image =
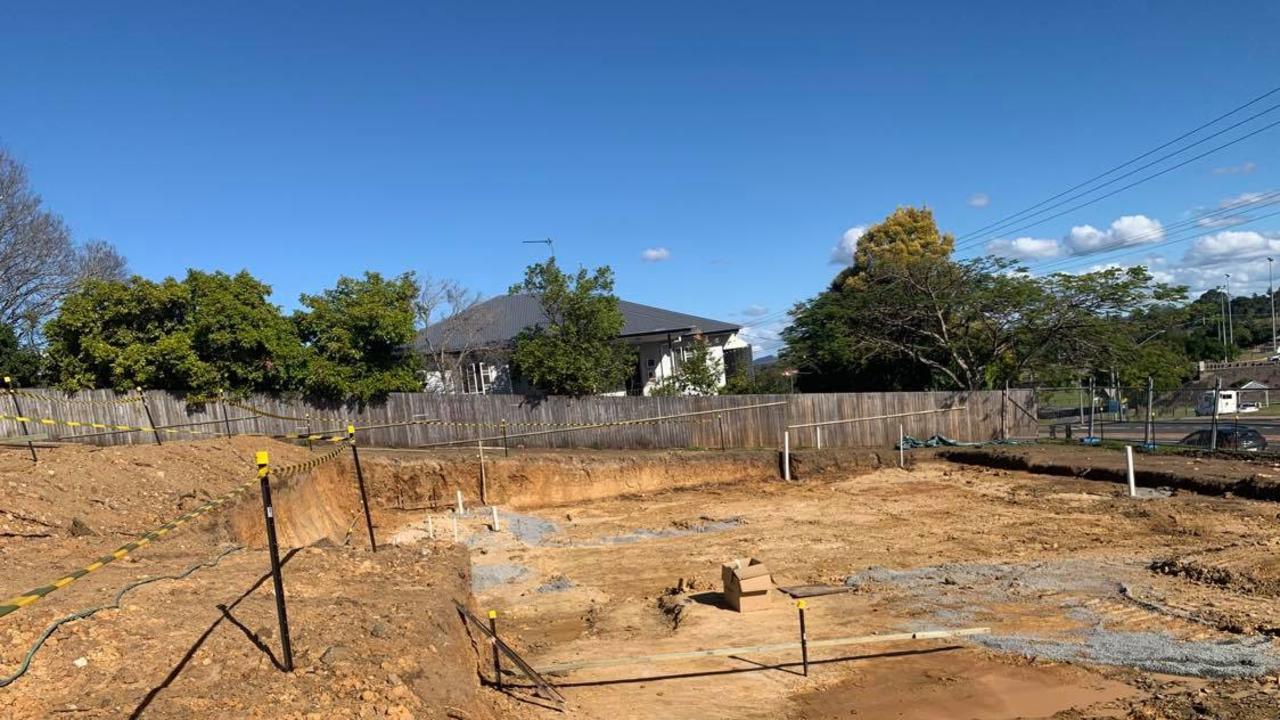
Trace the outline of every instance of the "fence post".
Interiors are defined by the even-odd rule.
[[[501,673],[501,664],[499,647],[498,646],[499,640],[496,623],[497,619],[497,610],[489,610],[488,615],[490,623],[490,630],[492,635],[493,661],[496,690],[503,691],[503,683]]]
[[[370,548],[372,552],[377,552],[374,528],[372,521],[362,469],[357,447],[355,429],[354,425],[349,424],[347,428],[348,438],[351,446],[358,484],[359,491],[369,539]]]
[[[800,636],[800,642],[802,657],[802,669],[804,677],[808,677],[809,669],[805,615],[806,601],[802,599],[797,601],[796,605],[798,612]]]
[[[902,423],[899,423],[899,468],[905,468],[905,440],[904,427]]]
[[[816,438],[816,449],[822,449],[822,430],[821,426],[815,426]]]
[[[504,457],[509,457],[508,434],[508,424],[506,418],[502,419],[500,424],[503,444]]]
[[[282,664],[285,671],[290,673],[293,669],[293,660],[279,553],[270,487],[269,457],[267,451],[258,451],[256,457],[260,487],[273,580],[282,648]]]
[[[718,423],[720,442],[720,447],[721,451],[726,450],[725,432],[723,415],[717,414],[716,417]]]
[[[140,398],[149,424],[152,430],[155,441],[157,445],[162,445],[161,439],[148,404],[146,398],[145,393],[141,387],[137,387],[136,390]]]
[[[1213,405],[1211,426],[1210,449],[1212,452],[1217,450],[1219,415],[1219,406],[1221,394],[1222,381],[1221,376],[1216,378],[1215,387],[1213,394]]]
[[[17,417],[26,417],[23,412],[17,395],[13,387],[11,377],[5,375],[4,380],[16,411]],[[38,462],[37,454],[33,442],[29,439],[27,443],[33,462]],[[30,435],[26,421],[19,421],[23,435]]]
[[[1088,437],[1091,439],[1095,437],[1094,431],[1095,427],[1094,421],[1096,406],[1095,380],[1092,374],[1089,379],[1089,412]]]
[[[1136,497],[1136,487],[1133,454],[1133,449],[1131,445],[1125,444],[1127,476],[1130,497]]]
[[[223,416],[224,428],[226,436],[230,438],[231,434],[228,408],[225,397],[225,391],[221,389],[219,391],[219,402]]]
[[[484,449],[483,440],[477,440],[477,444],[479,452],[480,474],[480,501],[481,505],[488,504],[487,491],[487,475],[485,465]]]
[[[784,430],[783,443],[783,479],[787,481],[791,480],[789,461],[790,450],[789,437],[789,431]]]
[[[1147,437],[1147,447],[1149,449],[1155,446],[1154,407],[1154,382],[1152,377],[1148,375],[1147,382],[1147,402],[1146,425],[1147,432],[1143,434]]]
[[[1002,394],[1001,417],[1001,440],[1008,440],[1008,422],[1007,418],[1008,414],[1009,390],[1009,381],[1006,379]]]

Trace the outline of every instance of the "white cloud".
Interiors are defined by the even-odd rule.
[[[1276,193],[1272,192],[1254,192],[1245,192],[1238,195],[1225,198],[1220,202],[1220,208],[1240,208],[1276,199]]]
[[[986,248],[989,253],[1021,260],[1038,260],[1058,257],[1087,255],[1117,248],[1159,242],[1165,237],[1164,229],[1160,222],[1142,215],[1121,216],[1104,231],[1089,225],[1074,226],[1061,240],[1042,238],[1023,237],[1014,239],[996,239],[987,243]]]
[[[1069,231],[1063,241],[1070,255],[1084,255],[1127,246],[1159,242],[1164,238],[1164,230],[1160,222],[1142,215],[1121,216],[1113,222],[1107,230],[1100,230],[1090,225],[1075,226]]]
[[[643,251],[641,255],[642,259],[647,262],[659,262],[668,260],[670,257],[670,251],[664,247],[657,247],[655,248],[649,248]]]
[[[739,336],[752,345],[753,353],[756,357],[772,354],[776,354],[785,343],[781,339],[780,334],[790,323],[790,318],[784,318],[756,325],[746,324],[739,332]]]
[[[970,207],[979,208],[984,208],[990,205],[990,197],[985,193],[975,193],[968,198],[967,203]]]
[[[1060,254],[1062,249],[1060,243],[1054,239],[1045,239],[1026,237],[1022,237],[1011,240],[999,239],[989,242],[986,247],[989,253],[1020,260],[1038,260],[1056,257]]]
[[[768,314],[768,308],[757,304],[752,304],[742,310],[741,314],[748,317],[760,317]]]
[[[1225,228],[1245,222],[1247,218],[1237,215],[1224,215],[1226,216],[1208,217],[1201,218],[1196,221],[1196,226],[1207,228]]]
[[[1202,267],[1220,267],[1227,264],[1262,260],[1266,257],[1280,255],[1280,233],[1263,233],[1255,231],[1232,231],[1228,230],[1197,239],[1184,255],[1183,262],[1188,265]]]
[[[1246,161],[1239,165],[1214,168],[1212,172],[1217,175],[1249,174],[1255,171],[1257,167],[1256,164],[1250,161]]]
[[[835,265],[852,265],[854,254],[857,248],[858,241],[867,230],[866,226],[855,226],[845,231],[840,241],[831,251],[829,263]]]

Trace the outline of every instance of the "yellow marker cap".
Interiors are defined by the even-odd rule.
[[[806,607],[806,601],[802,599],[796,602],[796,605],[798,609],[805,609]]]
[[[7,384],[11,382],[11,380],[10,376],[4,376],[4,382]]]
[[[491,619],[496,619],[498,614],[496,610],[489,610],[488,613],[488,617]]]
[[[354,435],[356,430],[354,425],[349,424],[347,427],[347,431],[349,435]]]
[[[258,451],[256,454],[256,464],[259,466],[264,466],[269,464],[269,455],[267,451]]]

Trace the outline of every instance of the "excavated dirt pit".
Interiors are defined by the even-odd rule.
[[[534,665],[795,641],[797,611],[779,594],[769,609],[744,615],[723,607],[719,564],[748,555],[769,563],[777,585],[826,584],[844,592],[807,599],[810,639],[986,626],[990,634],[961,639],[815,649],[809,678],[799,675],[799,654],[789,651],[566,671],[552,677],[569,700],[566,716],[588,718],[864,718],[1176,717],[1273,718],[1280,699],[1280,605],[1275,598],[1280,505],[1183,493],[1132,501],[1112,484],[929,462],[906,470],[878,468],[878,457],[800,459],[804,482],[779,482],[772,452],[525,452],[487,464],[485,498],[500,509],[496,532],[489,507],[478,507],[481,482],[474,452],[394,453],[361,451],[382,552],[369,554],[349,458],[274,486],[298,670],[282,674],[257,493],[0,621],[0,663],[10,672],[45,625],[71,611],[107,601],[125,583],[210,563],[185,578],[144,585],[111,610],[60,628],[20,681],[0,691],[2,717],[562,717],[534,700],[523,677],[508,675],[506,694],[480,686],[492,667],[485,643],[463,628],[453,602],[499,611],[499,631]],[[125,541],[150,525],[250,477],[251,440],[66,454],[39,471],[0,455],[8,535],[0,546],[10,590],[25,589]],[[306,459],[307,450],[279,445],[280,462]],[[455,518],[451,508],[460,489],[469,511]],[[163,473],[140,486],[137,473]]]
[[[472,508],[458,523],[459,540],[470,549],[477,603],[499,611],[500,628],[534,665],[796,641],[797,625],[793,603],[779,594],[769,610],[742,615],[722,607],[719,566],[730,558],[751,556],[770,564],[776,585],[827,584],[847,591],[807,599],[810,639],[986,626],[991,633],[961,640],[877,644],[816,650],[809,678],[801,677],[796,651],[567,671],[555,677],[575,717],[902,718],[1147,717],[1216,717],[1273,718],[1280,699],[1280,645],[1275,640],[1280,611],[1268,582],[1280,536],[1276,503],[1179,493],[1132,501],[1112,484],[929,462],[909,470],[881,469],[786,484],[762,474],[607,498],[575,489],[576,503],[551,486],[500,505],[500,531],[493,532],[489,508]],[[403,521],[393,541],[412,544],[429,534],[452,539],[449,493],[441,490],[418,509],[391,512]],[[1186,568],[1221,567],[1222,576]]]

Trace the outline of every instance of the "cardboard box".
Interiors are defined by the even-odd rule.
[[[756,558],[740,558],[722,565],[723,594],[726,604],[731,608],[740,612],[749,612],[768,608],[771,600],[772,578],[768,566]]]

